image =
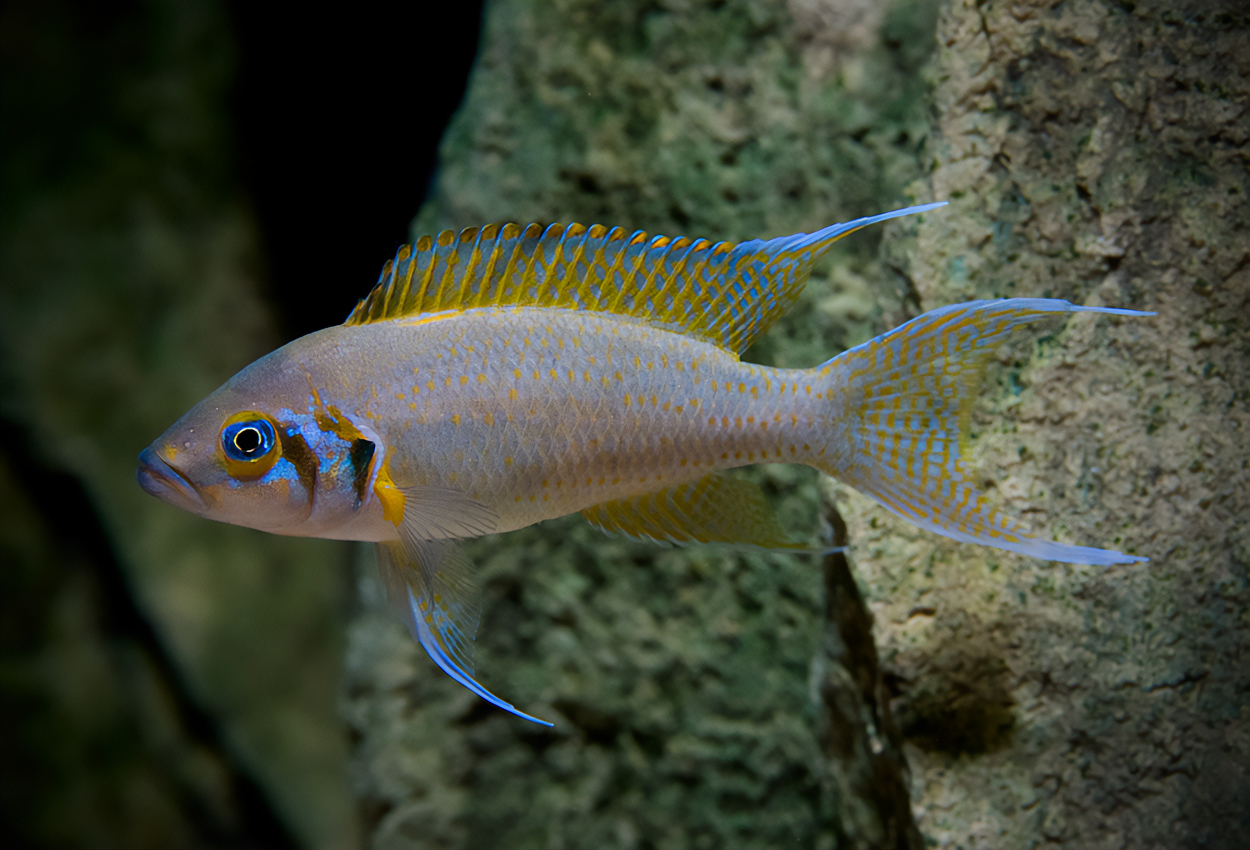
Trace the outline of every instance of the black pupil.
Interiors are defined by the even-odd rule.
[[[237,449],[245,455],[251,455],[258,451],[263,445],[263,437],[258,428],[252,427],[239,429],[234,438],[234,444]]]

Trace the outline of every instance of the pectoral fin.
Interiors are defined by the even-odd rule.
[[[663,543],[721,543],[753,546],[772,550],[819,551],[789,539],[760,488],[750,481],[714,473],[696,481],[642,496],[606,502],[581,511],[583,516],[602,531]]]
[[[470,563],[454,540],[423,540],[405,534],[402,542],[377,544],[378,563],[388,597],[401,613],[414,637],[439,667],[456,681],[486,701],[521,718],[546,726],[552,723],[525,714],[488,691],[473,679],[473,652],[475,635],[480,618],[480,590]]]

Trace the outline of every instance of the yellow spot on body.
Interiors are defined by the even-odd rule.
[[[483,419],[484,423],[488,426],[494,426],[494,418],[493,414],[488,412],[483,415]]]
[[[468,384],[469,380],[468,376],[460,375],[459,382],[460,386],[464,386]]]
[[[459,414],[454,414],[449,418],[454,425],[459,426],[461,423],[461,418]]]
[[[452,383],[452,379],[449,375],[445,380],[445,386],[450,387]]]
[[[516,388],[509,388],[509,399],[514,400],[518,398],[518,393]]]
[[[484,373],[478,373],[477,380],[479,384],[486,382],[487,378]]]
[[[505,466],[509,467],[513,465],[514,461],[513,456],[506,456],[504,459]]]

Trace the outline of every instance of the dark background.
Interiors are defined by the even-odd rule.
[[[435,169],[438,144],[447,123],[460,102],[477,47],[481,8],[475,2],[319,4],[258,3],[236,0],[227,5],[238,50],[236,80],[231,100],[238,171],[256,214],[263,241],[272,296],[290,338],[340,322],[374,282],[383,264],[408,237],[408,226],[422,202]]]
[[[41,440],[8,405],[0,419],[0,458],[24,492],[2,492],[5,524],[0,585],[0,839],[3,846],[163,846],[176,839],[197,846],[280,847],[296,845],[258,785],[229,751],[211,713],[196,704],[133,594],[89,496],[78,479],[54,467],[38,448]],[[382,264],[404,240],[434,173],[439,141],[464,92],[478,44],[481,4],[228,2],[219,9],[233,44],[226,44],[233,80],[222,118],[231,147],[224,173],[215,162],[192,161],[190,180],[220,180],[245,199],[260,235],[265,291],[284,340],[340,322],[372,285]],[[0,222],[14,228],[57,191],[99,171],[107,156],[150,127],[133,124],[122,83],[151,60],[153,23],[170,11],[159,3],[10,1],[0,4],[0,171],[3,175]],[[84,587],[90,623],[113,673],[133,662],[138,677],[115,676],[114,692],[154,685],[168,697],[184,739],[180,746],[225,767],[227,807],[179,774],[178,759],[150,748],[133,695],[86,712],[95,724],[64,708],[63,690],[82,666],[48,667],[46,646],[58,628],[62,600]],[[112,813],[92,818],[83,805],[126,795],[147,781],[153,778],[163,798],[101,806]],[[53,528],[54,548],[39,548],[23,528]]]

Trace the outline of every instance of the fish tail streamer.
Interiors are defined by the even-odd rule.
[[[847,351],[817,369],[826,382],[833,382],[827,398],[841,409],[834,421],[839,433],[823,457],[823,470],[876,500],[888,510],[919,527],[961,541],[987,545],[1051,561],[1099,565],[1128,563],[1147,559],[1108,550],[1063,544],[1030,536],[1024,524],[994,509],[976,485],[965,463],[967,427],[988,359],[1014,328],[1060,314],[1082,312],[1129,316],[1155,315],[1126,309],[1078,306],[1059,299],[1006,299],[967,302],[932,310],[890,332]]]

